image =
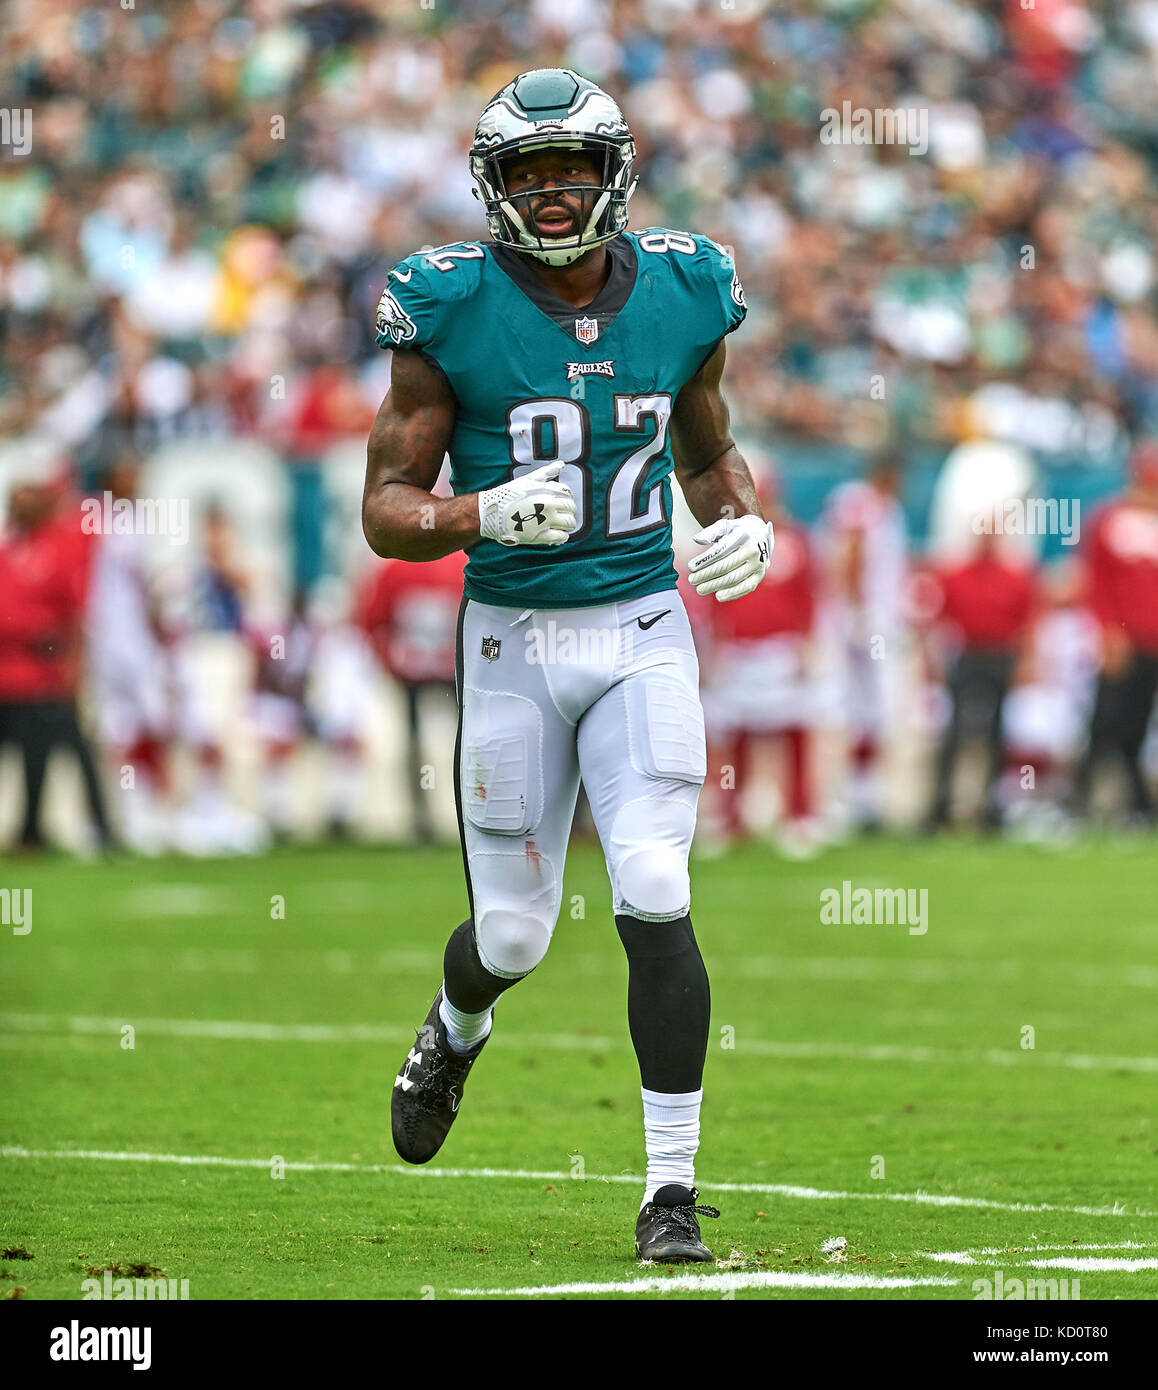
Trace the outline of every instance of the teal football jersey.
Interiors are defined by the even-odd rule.
[[[556,547],[506,546],[484,538],[468,550],[465,596],[489,604],[538,609],[594,606],[659,592],[675,586],[670,523],[672,458],[669,425],[674,400],[724,336],[738,327],[747,313],[743,293],[729,252],[706,237],[659,229],[621,234],[609,243],[610,276],[594,302],[578,310],[542,286],[519,253],[493,243],[461,242],[410,256],[391,271],[378,309],[377,342],[382,348],[419,350],[443,372],[457,399],[456,419],[449,450],[455,495],[486,490],[549,463],[562,463],[560,478],[575,494],[579,524],[565,544]]]

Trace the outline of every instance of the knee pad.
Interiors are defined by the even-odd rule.
[[[476,944],[481,964],[499,978],[518,979],[533,970],[546,954],[559,909],[559,884],[552,862],[528,844],[523,852],[479,852],[470,857],[472,883],[474,890]]]
[[[625,804],[615,817],[607,850],[608,871],[614,889],[614,912],[648,921],[669,921],[684,916],[690,909],[690,880],[686,863],[695,826],[695,807],[699,787],[683,782],[671,782],[662,798],[643,798]]]

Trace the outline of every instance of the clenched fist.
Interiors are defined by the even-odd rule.
[[[756,588],[767,571],[774,543],[773,524],[749,513],[737,519],[721,519],[697,534],[693,540],[709,547],[689,562],[689,577],[698,594],[705,596],[714,594],[718,601],[725,602],[744,596]]]
[[[577,525],[577,508],[572,490],[558,480],[563,464],[554,463],[517,477],[497,487],[478,494],[481,535],[505,545],[529,545],[554,546],[563,544]]]

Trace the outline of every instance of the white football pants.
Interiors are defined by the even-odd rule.
[[[518,978],[532,970],[545,955],[560,909],[564,863],[581,776],[586,789],[607,863],[615,913],[655,922],[675,921],[690,910],[688,862],[699,792],[706,770],[703,717],[698,694],[698,664],[685,608],[675,589],[617,604],[581,609],[523,611],[465,600],[460,615],[458,665],[461,710],[456,795],[479,959],[497,977]]]

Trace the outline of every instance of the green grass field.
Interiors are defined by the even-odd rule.
[[[517,1291],[548,1296],[972,1299],[977,1278],[1079,1278],[1082,1300],[1158,1295],[1156,851],[1147,841],[1091,842],[1059,855],[969,839],[917,844],[866,840],[797,865],[756,846],[694,866],[694,921],[712,980],[714,1013],[697,1181],[723,1218],[703,1224],[719,1263],[675,1271],[639,1265],[632,1242],[643,1161],[638,1075],[626,1032],[626,973],[598,852],[576,845],[568,865],[563,915],[547,961],[499,1004],[493,1041],[470,1079],[461,1117],[431,1170],[402,1166],[391,1149],[388,1107],[393,1076],[441,978],[441,946],[465,907],[458,851],[286,850],[252,861],[6,862],[4,886],[32,890],[31,932],[2,931],[0,1017],[4,1095],[0,1296],[77,1300],[87,1271],[143,1265],[188,1282],[191,1299],[446,1298]],[[821,925],[819,893],[843,882],[928,889],[928,928]],[[820,1245],[844,1236],[844,1258],[831,1261]]]

